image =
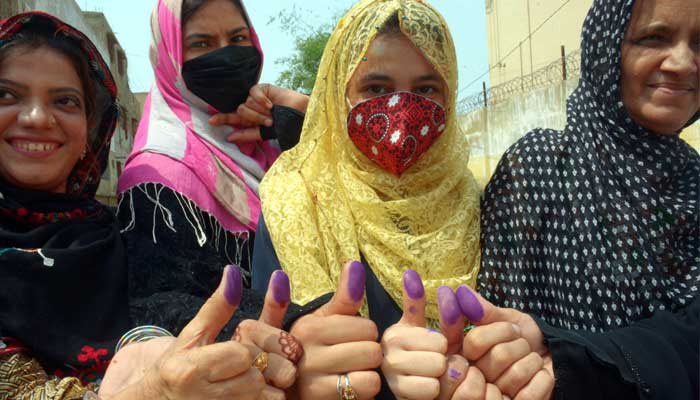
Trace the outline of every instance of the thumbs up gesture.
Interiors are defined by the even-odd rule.
[[[214,344],[217,336],[234,313],[241,301],[242,285],[240,270],[235,266],[227,266],[219,286],[202,307],[194,319],[185,327],[177,338],[165,337],[128,345],[118,352],[107,371],[99,393],[101,398],[116,400],[176,399],[250,399],[281,400],[285,398],[283,390],[293,384],[296,372],[294,364],[300,358],[303,351],[295,338],[279,329],[289,303],[290,293],[288,278],[281,270],[273,275],[267,294],[264,307],[259,321],[248,320],[240,323],[233,340]],[[264,351],[267,356],[267,363],[259,363],[255,361]]]
[[[438,288],[438,303],[440,311],[440,322],[442,333],[427,329],[425,315],[426,298],[421,278],[416,271],[408,270],[403,274],[403,315],[400,321],[385,331],[381,342],[384,358],[382,365],[382,371],[394,395],[402,399],[422,399],[449,398],[449,394],[441,392],[441,381],[446,379],[448,368],[448,356],[458,353],[461,348],[464,319],[455,296],[449,287]],[[450,370],[453,376],[462,376],[467,364],[460,356],[450,357]]]
[[[496,307],[466,286],[462,286],[457,289],[457,297],[462,311],[476,327],[469,331],[463,339],[462,355],[474,364],[474,369],[470,368],[468,376],[455,393],[455,398],[499,398],[491,394],[499,391],[513,399],[549,399],[554,387],[551,359],[544,344],[543,335],[537,324],[529,315],[516,310]]]
[[[329,302],[313,313],[300,318],[293,326],[290,332],[300,341],[304,349],[304,354],[297,365],[298,377],[293,393],[301,399],[327,400],[338,400],[341,389],[348,388],[358,400],[372,399],[380,390],[380,377],[373,369],[378,368],[382,361],[382,351],[377,341],[378,334],[376,325],[372,321],[357,315],[363,302],[365,286],[365,267],[359,262],[353,262],[346,265],[342,271],[337,291]]]
[[[267,365],[260,368],[267,384],[262,393],[261,398],[269,400],[285,400],[285,391],[296,381],[296,364],[302,356],[303,348],[296,338],[281,329],[290,300],[290,290],[289,279],[285,272],[279,270],[274,272],[271,278],[266,295],[262,312],[259,320],[244,320],[238,326],[234,335],[233,339],[243,344],[248,350],[252,358]],[[264,363],[263,358],[267,359]]]

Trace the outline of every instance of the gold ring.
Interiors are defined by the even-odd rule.
[[[349,378],[347,374],[343,374],[338,376],[337,384],[336,385],[336,389],[339,395],[341,400],[358,400],[357,394],[351,386]]]
[[[268,353],[263,351],[257,355],[252,364],[252,368],[253,367],[257,369],[262,373],[265,371],[268,365]]]

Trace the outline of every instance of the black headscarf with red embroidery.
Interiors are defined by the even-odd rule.
[[[14,16],[0,23],[0,48],[9,44],[22,33],[46,34],[75,46],[89,60],[90,74],[95,83],[95,126],[89,134],[87,155],[77,162],[68,180],[67,193],[61,194],[27,190],[0,180],[0,334],[4,342],[14,344],[0,352],[20,351],[21,347],[40,360],[49,374],[78,376],[86,382],[97,380],[107,367],[117,340],[129,327],[128,313],[126,256],[114,215],[94,198],[108,159],[110,141],[118,118],[117,93],[115,82],[107,66],[94,45],[84,34],[54,17],[41,12],[31,12]]]

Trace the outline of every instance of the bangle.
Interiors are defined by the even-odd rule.
[[[174,335],[164,328],[150,325],[145,325],[134,328],[125,333],[119,340],[115,348],[115,354],[124,347],[132,343],[144,342],[161,337],[173,337]]]

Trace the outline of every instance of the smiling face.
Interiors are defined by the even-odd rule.
[[[411,92],[431,99],[444,106],[447,96],[447,85],[436,70],[408,38],[401,34],[379,35],[370,45],[365,58],[360,63],[348,84],[347,97],[352,105],[371,98],[399,91]]]
[[[187,61],[210,52],[229,45],[252,46],[251,34],[247,23],[240,10],[235,6],[231,0],[208,0],[186,21],[183,27],[183,62]]]
[[[72,170],[86,148],[88,124],[82,83],[73,65],[67,57],[55,50],[45,47],[33,48],[19,47],[11,50],[0,66],[0,176],[11,184],[21,188],[62,193],[66,192],[66,182]]]
[[[673,134],[681,130],[684,126],[700,108],[700,0],[637,0],[634,6],[632,17],[622,48],[622,69],[621,88],[623,102],[633,120],[643,127],[658,134]]]

